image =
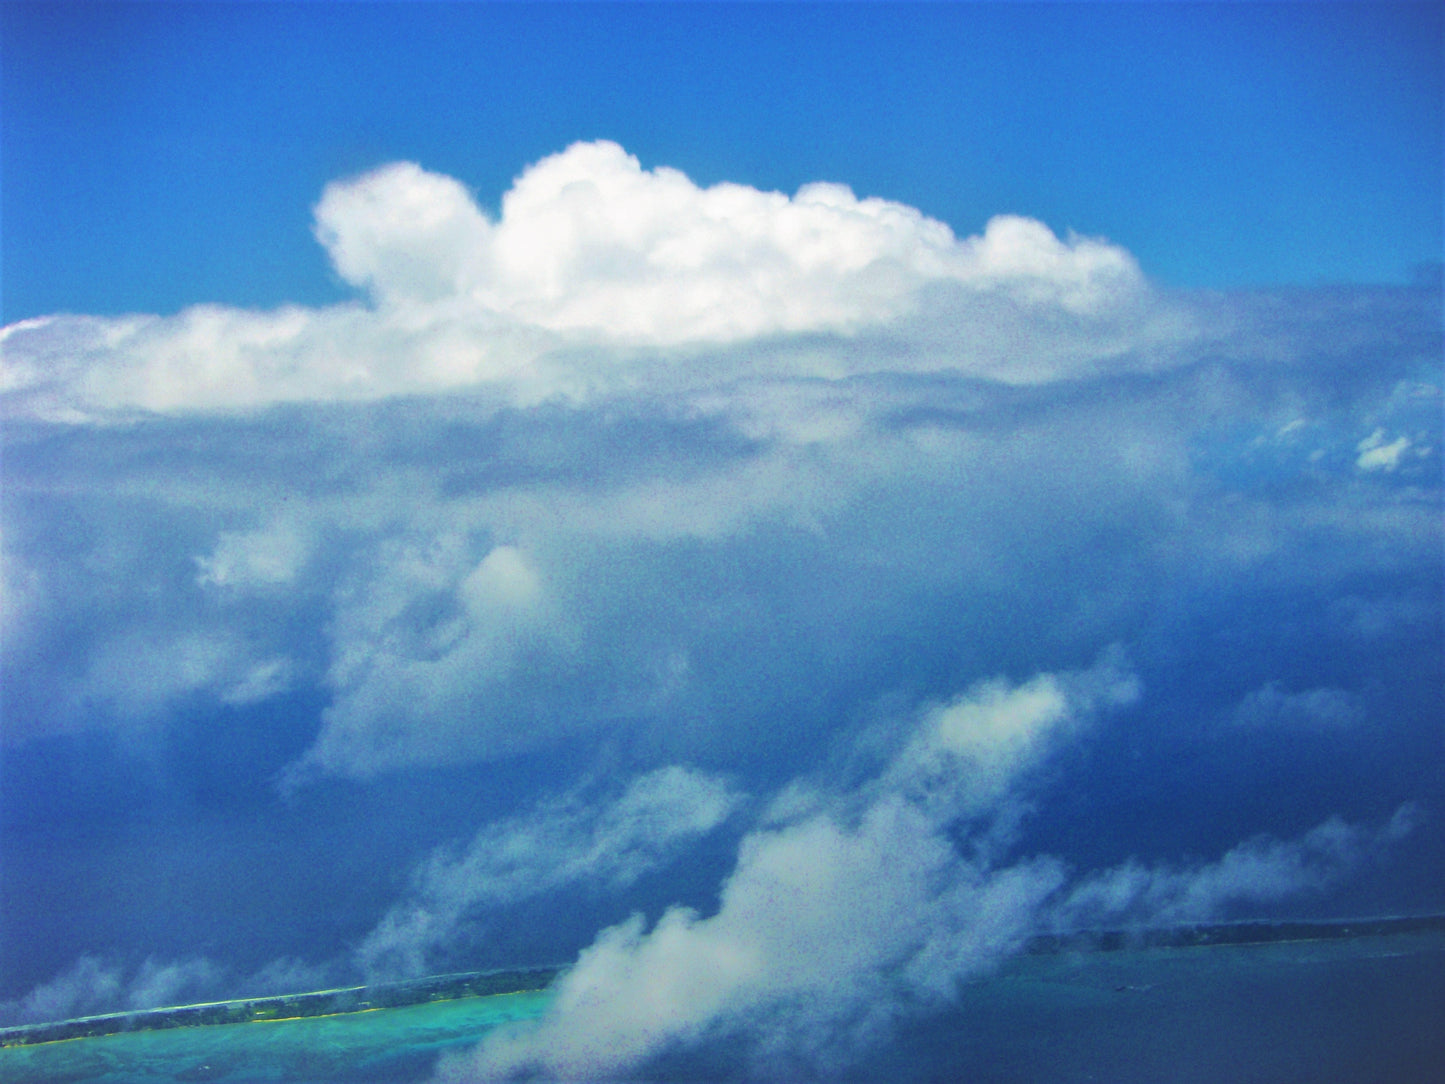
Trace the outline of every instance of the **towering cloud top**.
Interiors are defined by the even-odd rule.
[[[902,204],[878,198],[858,199],[845,185],[807,184],[792,197],[725,182],[704,190],[674,169],[646,170],[614,142],[578,143],[524,171],[502,202],[500,219],[492,224],[458,183],[404,162],[328,187],[317,209],[317,232],[340,274],[384,306],[460,300],[530,325],[632,343],[726,342],[784,332],[852,329],[908,312],[923,285],[943,281],[1008,291],[1036,303],[1057,304],[1079,313],[1095,310],[1138,285],[1138,269],[1129,254],[1104,242],[1072,238],[1064,243],[1039,222],[1010,216],[994,218],[982,236],[959,242],[948,226]]]
[[[1043,223],[1015,216],[994,217],[981,235],[959,240],[948,226],[898,202],[856,196],[842,184],[809,183],[791,197],[727,182],[702,189],[673,168],[644,169],[616,143],[579,143],[526,169],[502,200],[494,222],[459,181],[401,162],[327,187],[316,208],[316,233],[341,277],[370,301],[316,309],[291,306],[267,313],[201,304],[172,316],[52,316],[0,330],[4,353],[0,382],[9,412],[79,422],[117,411],[185,412],[243,409],[279,402],[357,400],[479,387],[520,404],[647,386],[660,391],[725,383],[740,375],[835,378],[876,369],[877,353],[823,354],[794,348],[789,336],[881,334],[894,340],[885,362],[896,371],[958,372],[1016,383],[1036,383],[1115,366],[1176,329],[1129,254],[1108,242],[1072,237],[1062,241]]]

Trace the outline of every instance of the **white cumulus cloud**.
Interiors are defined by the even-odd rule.
[[[788,332],[845,331],[894,317],[912,308],[919,286],[941,280],[1016,291],[1027,300],[1085,313],[1139,287],[1139,271],[1127,252],[1103,242],[1075,237],[1062,242],[1042,223],[1014,216],[995,217],[980,237],[959,241],[948,226],[905,205],[880,198],[859,199],[845,185],[807,184],[791,197],[727,182],[703,189],[673,168],[646,169],[614,142],[579,143],[526,169],[502,200],[500,219],[490,223],[460,183],[403,162],[328,188],[316,210],[317,231],[339,273],[384,306],[458,299],[529,325],[637,344],[718,343]]]
[[[840,183],[808,183],[791,196],[727,182],[704,188],[670,167],[647,169],[613,142],[576,144],[525,169],[502,199],[494,222],[460,181],[402,162],[328,185],[315,209],[315,232],[340,276],[371,302],[313,309],[291,306],[266,313],[202,304],[172,316],[55,316],[4,328],[3,383],[12,411],[74,422],[134,410],[170,413],[248,409],[275,402],[366,399],[484,387],[510,403],[583,396],[658,382],[695,388],[765,369],[771,376],[834,377],[868,364],[859,355],[839,373],[838,358],[785,350],[727,360],[707,350],[803,335],[849,336],[873,327],[900,338],[913,369],[971,371],[1010,381],[1035,382],[1085,372],[1171,331],[1131,255],[1104,240],[1057,235],[1041,222],[1015,216],[996,216],[979,235],[958,239],[950,227],[906,205],[878,197],[859,198]],[[1015,357],[1031,322],[1050,325],[1057,357],[1048,365]]]
[[[985,803],[996,812],[1034,758],[1020,749],[1041,747],[1065,722],[1081,722],[1097,708],[1130,701],[1138,691],[1120,656],[1110,652],[1090,671],[1037,677],[1019,687],[990,681],[946,706],[924,711],[911,738],[871,783],[853,796],[822,794],[775,804],[768,824],[751,832],[740,842],[736,867],[723,886],[717,912],[707,917],[683,906],[671,908],[647,931],[640,916],[603,932],[560,982],[555,1008],[540,1024],[493,1032],[471,1058],[442,1063],[444,1079],[504,1079],[533,1071],[554,1079],[608,1079],[675,1045],[734,1030],[753,1035],[758,1057],[770,1050],[827,1062],[846,1060],[849,1052],[877,1035],[906,1003],[947,998],[955,983],[1013,952],[1030,932],[1039,909],[1064,881],[1063,866],[1047,857],[997,867],[987,856],[963,857],[949,830]],[[981,766],[989,777],[980,793],[966,776]]]
[[[1355,465],[1362,471],[1371,472],[1375,471],[1392,472],[1398,469],[1402,457],[1411,445],[1409,438],[1403,435],[1387,443],[1384,429],[1377,428],[1357,445],[1356,450],[1358,454]]]

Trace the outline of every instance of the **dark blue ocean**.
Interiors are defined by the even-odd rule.
[[[1024,956],[962,989],[956,1005],[947,1012],[903,1023],[888,1042],[819,1080],[987,1084],[1249,1084],[1430,1084],[1445,1081],[1445,933],[1436,931],[1359,939]],[[317,1019],[143,1032],[0,1050],[0,1079],[10,1084],[162,1084],[218,1080],[230,1084],[408,1084],[427,1080],[440,1053],[464,1050],[499,1022],[532,1018],[546,1009],[547,993],[471,999]],[[731,1064],[724,1051],[673,1058],[644,1079],[663,1081],[797,1079],[802,1069]]]

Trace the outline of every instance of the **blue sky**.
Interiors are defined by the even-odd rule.
[[[1441,16],[1434,6],[3,5],[3,502],[0,506],[0,1023],[458,969],[575,962],[552,1014],[440,1065],[452,1078],[657,1079],[678,1052],[737,1076],[835,1076],[887,1038],[880,1019],[928,1015],[1035,934],[1089,928],[1445,911],[1445,569],[1442,565]]]
[[[1435,5],[523,5],[373,4],[5,5],[4,319],[57,311],[170,311],[206,297],[255,306],[339,296],[304,223],[325,182],[399,158],[459,177],[492,205],[522,166],[581,138],[612,138],[650,165],[671,164],[703,184],[725,179],[790,192],[809,180],[830,179],[920,208],[965,232],[1006,210],[1123,244],[1163,283],[1188,286],[1403,281],[1441,253],[1441,17]]]

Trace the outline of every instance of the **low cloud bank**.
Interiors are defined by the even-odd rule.
[[[541,1022],[508,1026],[493,1033],[471,1054],[443,1059],[440,1080],[607,1079],[623,1077],[658,1056],[716,1041],[736,1043],[762,1078],[835,1070],[884,1035],[901,1015],[945,1006],[959,982],[995,966],[1034,933],[1104,921],[1171,922],[1209,920],[1230,904],[1272,901],[1334,882],[1371,854],[1409,831],[1415,814],[1406,808],[1378,832],[1329,820],[1296,842],[1253,840],[1232,850],[1216,863],[1183,869],[1125,866],[1076,879],[1052,856],[1008,857],[1007,838],[1029,778],[1058,744],[1100,712],[1123,709],[1139,696],[1138,683],[1115,652],[1086,671],[1039,675],[1018,686],[995,680],[918,714],[907,737],[864,785],[844,793],[799,780],[739,844],[736,866],[721,888],[718,910],[705,916],[689,908],[671,907],[649,928],[641,914],[603,931],[560,982],[555,1006]]]
[[[1262,836],[1243,842],[1212,863],[1183,867],[1164,865],[1147,867],[1135,862],[1085,876],[1069,892],[1053,914],[1062,929],[1075,929],[1123,923],[1158,925],[1197,923],[1217,919],[1229,906],[1270,904],[1304,893],[1324,891],[1412,831],[1420,819],[1419,807],[1412,803],[1401,806],[1383,826],[1376,828],[1348,824],[1333,816],[1296,840],[1284,841]]]
[[[325,988],[336,978],[334,970],[292,958],[277,959],[253,974],[240,978],[226,967],[202,956],[164,962],[150,957],[134,968],[93,953],[79,957],[70,967],[17,1000],[0,1003],[0,1026],[52,1022],[86,1016],[145,1010],[228,998],[271,995]]]

